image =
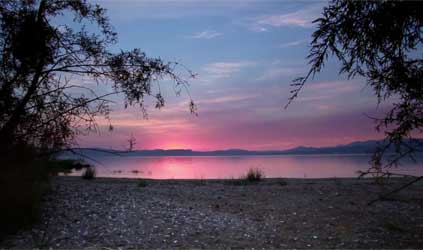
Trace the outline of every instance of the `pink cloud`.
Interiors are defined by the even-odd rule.
[[[312,27],[313,25],[312,21],[316,19],[319,15],[322,8],[322,5],[312,5],[312,6],[299,10],[288,13],[282,14],[268,15],[257,18],[252,25],[252,29],[259,32],[266,31],[268,27],[274,27],[278,28],[281,27],[294,26],[298,27],[307,28]]]

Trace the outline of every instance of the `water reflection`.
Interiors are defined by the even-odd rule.
[[[102,177],[127,178],[179,179],[217,179],[238,178],[247,172],[249,168],[259,168],[264,171],[266,177],[309,178],[350,177],[356,177],[359,170],[366,170],[369,166],[369,155],[286,155],[284,156],[257,156],[205,157],[132,157],[106,156],[95,159],[102,164],[97,166],[97,176]],[[394,172],[423,175],[423,162],[420,157],[417,164],[410,161],[406,162]],[[71,175],[78,175],[81,173],[74,173]]]

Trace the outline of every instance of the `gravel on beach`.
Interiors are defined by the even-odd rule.
[[[90,181],[75,177],[55,177],[52,181],[52,191],[45,198],[43,211],[40,221],[32,227],[8,238],[0,244],[0,248],[100,249],[179,248],[231,249],[246,248],[252,249],[287,248],[423,248],[423,181],[415,184],[386,200],[367,205],[369,201],[378,197],[378,195],[402,184],[410,179],[392,179],[389,183],[382,186],[369,179],[266,179],[260,182],[247,184],[233,180],[144,180],[99,178]]]

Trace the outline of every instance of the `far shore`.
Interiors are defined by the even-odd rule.
[[[308,179],[286,178],[265,179],[259,182],[241,182],[237,179],[155,180],[149,179],[99,178],[88,180],[69,177],[54,177],[52,181],[52,192],[45,198],[43,214],[39,222],[30,229],[22,231],[1,243],[0,248],[43,248],[60,249],[105,248],[117,249],[158,248],[202,248],[206,249],[227,248],[419,248],[423,245],[423,182],[417,182],[405,190],[369,206],[368,202],[410,180],[406,178],[393,178],[385,181],[383,185],[375,183],[375,179],[339,178]]]

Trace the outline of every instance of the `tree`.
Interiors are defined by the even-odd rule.
[[[134,147],[137,143],[136,144],[136,139],[133,135],[132,133],[130,137],[128,140],[128,147],[127,151],[130,152],[132,152],[134,148]]]
[[[378,149],[373,158],[374,166],[381,166],[382,157],[387,150],[394,149],[396,154],[393,158],[389,158],[385,166],[397,165],[399,160],[405,156],[412,156],[418,147],[417,141],[413,139],[413,133],[421,133],[423,129],[423,60],[422,56],[423,36],[423,1],[368,1],[334,0],[323,11],[322,16],[314,21],[318,26],[312,36],[311,49],[308,57],[311,68],[305,76],[295,79],[291,85],[295,89],[291,91],[292,95],[289,100],[287,106],[296,98],[307,81],[322,70],[325,62],[330,55],[335,55],[342,65],[339,74],[345,74],[350,78],[360,76],[365,78],[368,85],[372,87],[379,103],[384,102],[392,102],[392,108],[387,112],[385,117],[376,119],[376,129],[385,131],[385,143]]]
[[[19,144],[49,151],[68,146],[77,134],[86,131],[97,130],[96,119],[100,115],[108,118],[110,112],[108,96],[120,94],[126,99],[124,105],[138,105],[145,115],[144,98],[150,95],[155,101],[155,107],[159,109],[165,105],[165,100],[160,91],[159,80],[165,78],[173,80],[178,95],[182,89],[187,90],[187,79],[176,70],[178,66],[187,73],[189,77],[194,77],[193,73],[176,62],[165,62],[158,58],[150,58],[138,49],[113,53],[109,47],[117,42],[117,35],[109,22],[104,8],[91,4],[84,0],[0,0],[0,150],[3,155]],[[86,85],[72,83],[71,78],[76,75],[90,79],[100,84],[109,82],[113,88],[113,92],[100,94]],[[72,22],[59,25],[58,16],[73,17]],[[195,113],[195,106],[190,97],[189,108]]]

